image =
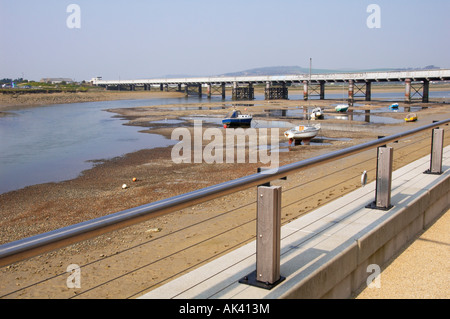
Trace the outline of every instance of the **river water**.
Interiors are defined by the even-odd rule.
[[[189,102],[186,98],[174,99],[127,100],[63,104],[9,111],[10,115],[0,118],[0,193],[18,189],[26,186],[48,182],[56,182],[75,178],[84,170],[93,167],[93,160],[111,158],[142,149],[169,146],[176,143],[160,135],[138,133],[142,128],[124,125],[124,120],[114,117],[115,114],[103,110],[110,108],[134,107],[148,105],[158,105]]]
[[[32,185],[49,182],[57,182],[75,178],[84,170],[91,168],[94,160],[111,158],[146,148],[166,147],[177,143],[157,134],[143,134],[138,132],[143,128],[123,125],[125,120],[113,117],[115,114],[104,111],[104,109],[134,107],[152,105],[181,104],[196,102],[196,98],[157,98],[144,100],[126,100],[63,104],[23,109],[9,112],[8,116],[0,117],[0,194]],[[400,93],[386,93],[381,98],[402,100],[404,96]],[[450,92],[430,92],[430,97],[450,97]],[[302,96],[293,96],[289,99],[302,101]],[[340,94],[330,95],[325,98],[341,98]],[[221,101],[220,97],[212,97],[212,102]],[[264,96],[256,96],[256,100],[263,100]],[[380,98],[374,93],[373,98]]]

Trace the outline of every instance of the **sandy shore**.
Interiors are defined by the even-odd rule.
[[[147,222],[0,269],[2,277],[0,295],[9,298],[68,298],[76,296],[83,298],[134,298],[142,291],[158,286],[167,280],[241,245],[254,238],[254,188],[246,191],[152,219]],[[254,173],[260,165],[256,163],[230,164],[175,164],[171,159],[171,147],[167,148],[148,149],[101,161],[75,179],[62,182],[36,185],[0,195],[0,244],[5,243],[169,197]],[[364,170],[374,170],[373,152],[364,154],[324,165],[319,171],[311,169],[291,176],[287,181],[275,181],[285,189],[283,197],[287,204],[283,211],[282,222],[285,223],[360,186],[360,174]],[[203,103],[157,106],[109,110],[127,121],[123,124],[143,127],[144,132],[158,133],[169,137],[175,126],[150,124],[153,120],[195,117],[200,112],[211,117],[220,117],[233,106],[254,115],[254,120],[267,120],[266,109],[298,108],[302,104],[328,106],[336,101],[287,101],[209,102],[205,98]],[[389,125],[333,120],[322,120],[322,143],[311,145],[299,145],[280,153],[279,160],[282,165],[375,139],[381,134],[386,135],[448,117],[450,113],[445,105],[429,103],[428,108],[419,111],[419,122]],[[425,137],[398,142],[394,166],[399,167],[429,153],[429,133]],[[81,289],[67,289],[65,270],[68,264],[87,265],[83,269],[83,284]],[[366,104],[363,108],[374,109],[387,103],[375,101]],[[120,277],[129,272],[131,281],[112,280]],[[115,98],[130,98],[130,93],[118,93]],[[399,113],[389,115],[402,120],[405,114]],[[192,129],[192,119],[183,124]],[[282,138],[283,129],[279,129],[280,141],[287,142]],[[3,106],[6,111],[19,105]],[[204,128],[221,126],[205,123]],[[125,182],[130,186],[126,189],[120,188]],[[51,277],[40,284],[32,284]],[[144,272],[134,271],[143,267]],[[288,120],[297,123],[296,119]],[[307,184],[306,188],[298,187]]]

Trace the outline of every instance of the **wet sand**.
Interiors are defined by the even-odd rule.
[[[141,292],[155,287],[170,279],[244,244],[254,238],[254,189],[245,191],[156,218],[140,224],[0,269],[2,278],[0,295],[9,298],[134,298]],[[260,163],[176,164],[171,159],[172,147],[142,150],[115,158],[97,161],[94,168],[85,171],[74,180],[36,185],[0,195],[0,210],[1,244],[48,231],[226,181],[255,173]],[[289,203],[283,210],[282,223],[286,223],[360,186],[360,173],[374,168],[373,153],[369,152],[325,165],[319,170],[310,169],[273,183],[284,186],[283,202]],[[141,126],[144,132],[158,133],[169,137],[178,124],[170,125],[149,123],[158,120],[186,118],[183,124],[192,130],[192,118],[200,114],[210,117],[223,117],[232,106],[254,115],[254,121],[271,120],[289,121],[296,125],[300,120],[280,118],[267,118],[266,109],[281,109],[320,105],[331,113],[330,105],[340,101],[285,101],[211,102],[206,99],[199,103],[108,110],[125,120],[123,124]],[[447,118],[450,112],[444,104],[429,103],[427,109],[420,110],[418,123],[378,124],[332,119],[320,121],[322,126],[320,143],[309,145],[298,145],[280,153],[280,166],[375,139],[380,135],[385,135]],[[402,166],[429,153],[429,134],[423,137],[402,141],[396,146],[394,168]],[[80,290],[68,289],[65,283],[67,275],[9,294],[34,282],[64,273],[68,264],[88,265],[83,270],[83,286]],[[364,108],[371,109],[386,106],[386,102],[374,101],[366,103]],[[120,277],[125,273],[131,273],[131,283],[111,279]],[[399,112],[388,114],[401,120],[406,114]],[[204,129],[221,126],[204,122]],[[279,129],[280,142],[286,142],[282,135],[284,129]],[[146,268],[143,274],[132,269]],[[129,188],[121,189],[124,183],[128,184]],[[373,170],[368,179],[373,179]],[[307,184],[306,188],[298,187]]]

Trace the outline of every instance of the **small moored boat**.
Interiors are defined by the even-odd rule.
[[[391,104],[389,107],[389,109],[398,109],[399,105],[398,103],[393,103],[395,104]]]
[[[320,125],[318,124],[314,124],[316,125],[302,125],[296,126],[289,130],[284,132],[285,138],[286,136],[289,140],[289,144],[293,144],[291,143],[294,142],[294,146],[296,141],[303,141],[305,145],[309,144],[310,140],[315,137],[318,133],[320,129]]]
[[[223,123],[224,128],[233,127],[250,127],[252,119],[252,115],[243,114],[238,110],[232,110],[226,118],[222,120],[222,125]]]
[[[322,111],[320,107],[317,107],[313,109],[311,113],[311,119],[322,119],[324,116]]]
[[[415,113],[411,113],[409,114],[405,117],[405,121],[408,122],[412,122],[417,121],[418,117],[417,119],[417,114]]]
[[[338,112],[346,112],[348,110],[349,106],[345,104],[340,104],[336,106],[335,109]]]

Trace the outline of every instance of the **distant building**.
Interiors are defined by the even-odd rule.
[[[64,82],[68,84],[75,82],[72,79],[68,78],[43,78],[39,81],[42,82],[54,84],[58,84]]]
[[[97,77],[92,78],[90,81],[91,84],[95,84],[97,81],[101,81],[102,79],[102,77],[101,76],[97,76]]]

